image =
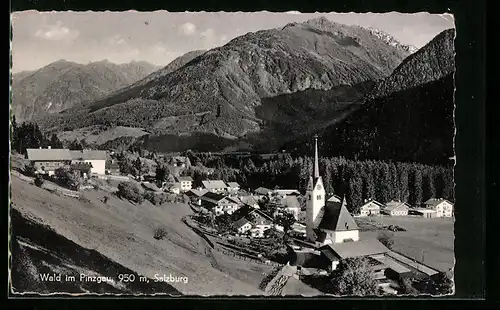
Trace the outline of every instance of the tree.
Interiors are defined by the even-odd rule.
[[[422,203],[423,196],[422,189],[422,173],[420,167],[414,164],[413,169],[412,178],[410,184],[410,203],[414,206],[420,206]]]
[[[389,249],[392,249],[394,243],[393,236],[388,234],[387,232],[381,232],[377,237],[378,240],[385,246]]]
[[[156,170],[156,178],[157,184],[161,185],[165,180],[167,175],[167,169],[164,165],[160,164],[158,164]]]
[[[436,190],[434,181],[434,177],[433,168],[431,167],[427,167],[426,172],[423,179],[423,200],[425,201],[428,199],[432,198],[436,198]]]
[[[34,179],[35,184],[37,187],[41,187],[43,185],[44,181],[43,177],[39,174],[38,173],[35,177],[35,181]]]
[[[133,166],[136,172],[136,175],[140,175],[142,173],[143,165],[140,159],[140,157],[136,157],[138,158],[134,161],[134,165]]]
[[[275,223],[278,225],[282,226],[285,233],[285,234],[290,230],[292,225],[296,222],[294,215],[288,212],[280,212],[276,215],[275,219]]]
[[[81,184],[81,179],[79,171],[72,170],[65,167],[60,167],[55,170],[54,173],[59,183],[63,185],[68,187],[73,190],[77,190]]]
[[[142,203],[144,199],[143,195],[141,195],[139,188],[134,184],[130,182],[120,182],[118,186],[118,191],[117,193],[118,197],[127,199],[134,202],[138,203]]]
[[[363,184],[358,169],[354,169],[353,173],[349,179],[348,188],[347,203],[349,207],[349,211],[353,213],[358,213],[363,201],[362,196]]]
[[[51,148],[60,149],[58,148],[63,148],[63,144],[55,133],[54,132],[51,136],[49,144],[50,144]]]
[[[334,290],[334,294],[357,296],[370,296],[377,295],[379,291],[378,289],[373,270],[369,268],[369,264],[367,258],[354,258],[352,259],[348,259],[341,261],[338,267],[331,275],[331,280]]]

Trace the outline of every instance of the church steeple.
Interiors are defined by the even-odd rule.
[[[318,150],[318,145],[317,141],[318,137],[316,134],[314,137],[315,143],[314,168],[314,178],[315,180],[319,178],[320,177],[319,168]]]

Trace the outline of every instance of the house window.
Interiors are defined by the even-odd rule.
[[[317,195],[317,200],[319,200],[323,197],[321,195]]]

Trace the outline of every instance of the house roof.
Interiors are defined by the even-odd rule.
[[[384,210],[389,212],[398,209],[409,209],[410,207],[410,205],[404,202],[392,201],[388,203],[385,206]]]
[[[228,182],[227,185],[231,188],[238,188],[241,186],[236,182]]]
[[[160,190],[155,184],[148,182],[142,182],[142,186],[147,189],[153,191],[160,191]]]
[[[384,206],[383,205],[383,204],[378,202],[374,200],[370,200],[368,201],[359,208],[362,208],[367,207],[371,205],[372,204],[373,204],[379,207],[379,208]]]
[[[329,258],[335,257],[339,259],[342,259],[358,257],[386,253],[390,250],[384,246],[381,242],[376,239],[366,239],[362,240],[350,242],[336,243],[331,243],[320,248],[320,251],[326,255]]]
[[[330,197],[327,201],[328,202],[341,202],[342,198],[337,195],[334,195]]]
[[[272,193],[272,190],[264,187],[260,187],[256,189],[255,190],[254,192],[261,195],[268,195],[271,191]]]
[[[453,205],[454,204],[447,200],[442,198],[438,199],[434,198],[430,198],[432,199],[427,200],[424,204],[430,207],[434,207],[438,205],[443,202],[446,202]]]
[[[27,156],[29,160],[34,161],[40,161],[61,160],[72,160],[72,157],[70,152],[69,149],[27,149]]]
[[[228,198],[226,196],[221,194],[209,192],[208,192],[199,198],[201,198],[204,200],[216,203],[224,199],[224,198]]]
[[[289,208],[300,208],[300,204],[298,200],[297,196],[286,196],[282,199],[280,199],[280,202],[279,202],[282,207]]]
[[[106,160],[107,156],[106,155],[106,151],[96,150],[71,150],[69,151],[73,160]]]
[[[250,223],[247,219],[243,218],[242,218],[238,220],[233,224],[236,228],[240,228],[242,227],[248,223]]]
[[[227,188],[227,185],[221,180],[204,180],[206,181],[202,181],[203,186],[208,189],[214,189]]]
[[[204,195],[208,192],[206,189],[196,190],[198,189],[192,189],[186,193],[189,195],[193,195],[199,197],[203,196]]]
[[[256,214],[259,216],[272,223],[273,219],[268,215],[263,212],[248,205],[244,205],[232,214],[232,218],[236,220],[239,219],[248,217],[251,214]]]
[[[300,195],[300,192],[298,190],[292,189],[277,189],[273,191],[273,193],[287,195]]]
[[[318,228],[336,231],[358,230],[359,229],[357,225],[352,216],[346,208],[345,198],[342,203],[334,202],[327,202],[324,208],[324,212],[320,222]]]
[[[249,205],[253,206],[253,205],[257,204],[257,200],[252,196],[248,195],[246,196],[240,196],[239,198],[241,202],[247,205]]]
[[[178,182],[193,182],[193,179],[189,176],[180,176],[182,177],[178,177],[176,178]]]

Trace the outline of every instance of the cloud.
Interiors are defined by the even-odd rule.
[[[47,25],[38,30],[35,34],[36,37],[48,40],[60,41],[61,40],[72,40],[76,39],[79,35],[79,30],[70,29],[62,24],[59,20],[55,25]]]
[[[180,26],[180,31],[181,29],[182,33],[189,36],[190,35],[194,35],[192,34],[196,33],[196,27],[193,23],[187,22]]]
[[[122,45],[126,44],[126,41],[119,35],[115,35],[115,36],[105,39],[105,42],[110,45]]]

